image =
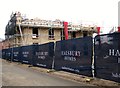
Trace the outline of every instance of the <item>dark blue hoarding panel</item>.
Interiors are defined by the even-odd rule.
[[[96,77],[105,79],[114,81],[119,82],[120,82],[120,33],[112,33],[114,34],[109,34],[97,36],[95,38],[95,67]]]
[[[88,76],[92,76],[91,63],[92,65],[92,45],[93,45],[92,41],[92,37],[83,37],[85,38],[80,38],[68,40],[59,41],[56,43],[55,56],[55,69],[58,70],[63,70],[72,72],[77,73],[79,74]]]
[[[20,61],[23,63],[27,63],[28,64],[32,62],[33,52],[33,45],[28,45],[30,46],[22,46],[20,49]]]
[[[12,48],[8,48],[10,49],[6,49],[6,54],[5,55],[6,59],[12,61],[12,54],[13,56],[12,52]]]
[[[51,69],[52,67],[53,58],[54,52],[54,43],[53,42],[49,43],[48,43],[40,45],[34,45],[34,49],[33,47],[34,51],[33,56],[34,54],[33,61],[33,65],[39,66],[42,67]]]
[[[8,49],[2,49],[2,58],[5,59],[6,59],[6,50]]]
[[[21,61],[21,56],[20,58],[21,51],[20,53],[21,49],[20,51],[21,47],[16,47],[14,48],[13,49],[13,61]]]

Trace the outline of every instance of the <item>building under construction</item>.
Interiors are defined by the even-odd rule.
[[[91,36],[94,34],[92,33],[97,33],[97,26],[94,25],[84,26],[80,24],[81,25],[74,25],[70,22],[65,22],[58,19],[54,20],[55,21],[49,20],[45,20],[36,18],[34,19],[28,19],[23,16],[22,16],[20,12],[15,12],[17,13],[12,13],[9,21],[6,27],[5,34],[5,40],[3,42],[6,44],[6,48],[22,46],[26,45],[37,44],[41,44],[45,43],[58,41],[68,39],[78,38],[82,37]]]

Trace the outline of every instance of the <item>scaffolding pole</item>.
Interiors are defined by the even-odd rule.
[[[20,24],[18,24],[19,26],[20,36],[21,34],[22,45],[24,45],[24,43],[23,40],[24,42],[23,37],[22,31],[20,25]]]

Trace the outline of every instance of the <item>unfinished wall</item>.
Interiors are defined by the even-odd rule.
[[[58,28],[54,28],[54,38],[49,38],[49,28],[43,28],[45,27],[40,28],[39,26],[38,30],[38,34],[37,37],[33,37],[33,28],[35,27],[21,27],[23,36],[21,38],[21,35],[17,36],[15,36],[11,38],[8,40],[7,41],[9,45],[6,46],[9,47],[9,46],[12,47],[16,47],[24,45],[38,44],[42,44],[50,42],[54,42],[62,40],[61,39],[61,30],[63,29]],[[83,32],[81,31],[77,31],[76,34],[76,38],[84,37],[83,36]],[[92,36],[93,34],[94,33],[89,31],[87,36]],[[69,39],[72,39],[72,32],[67,33],[69,34]]]
[[[38,28],[38,37],[34,38],[33,39],[32,27],[30,28],[23,28],[22,31],[23,35],[24,45],[38,44],[45,44],[43,43],[53,42],[61,40],[61,35],[60,37],[61,30],[59,29],[54,29],[54,39],[50,39],[49,36],[49,29],[47,28]],[[16,41],[19,42],[21,42],[21,37],[18,38],[18,36]]]
[[[55,36],[55,41],[60,41],[61,39],[61,29],[56,29],[54,30]]]
[[[78,38],[83,37],[83,33],[81,31],[77,31],[79,32],[76,32],[76,38]]]

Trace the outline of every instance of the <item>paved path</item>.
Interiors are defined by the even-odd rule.
[[[57,76],[42,72],[35,70],[32,68],[25,67],[14,63],[10,63],[3,60],[2,61],[2,85],[5,86],[86,86],[86,84],[82,83],[80,83],[70,80],[57,77]]]

